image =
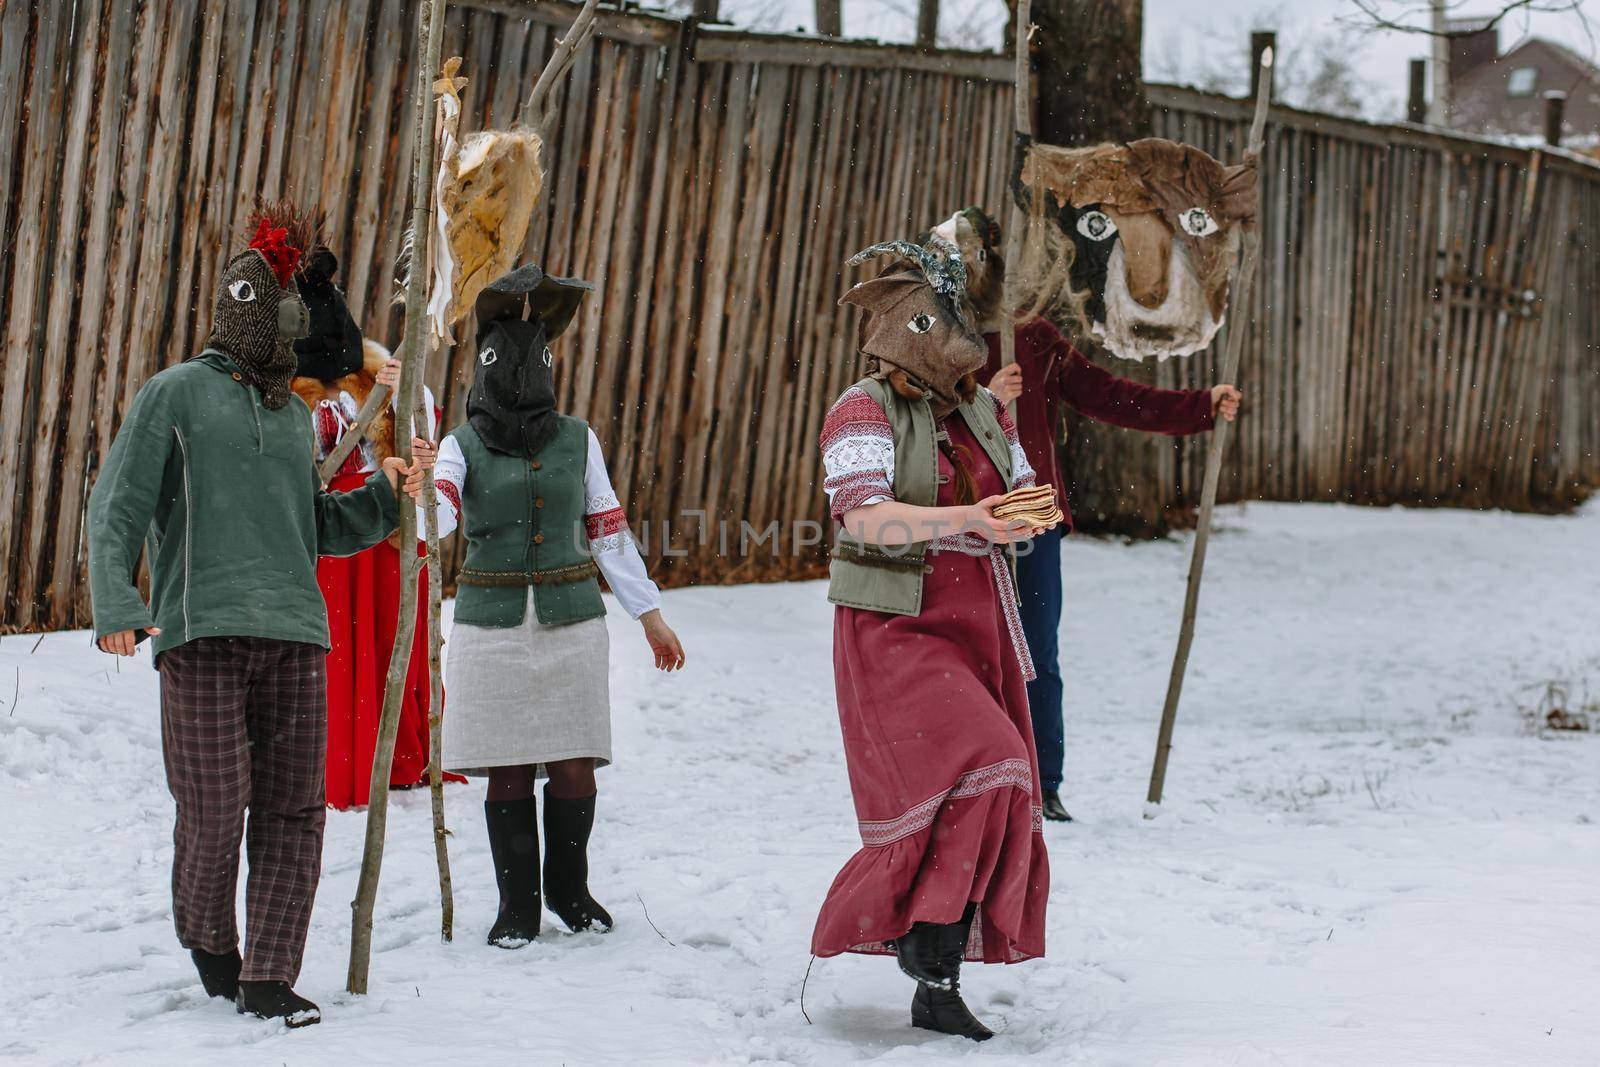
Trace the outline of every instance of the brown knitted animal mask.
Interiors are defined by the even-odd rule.
[[[1025,200],[1031,190],[1035,206],[1046,192],[1058,212],[1054,221],[1073,244],[1072,281],[1084,293],[1087,327],[1110,352],[1131,359],[1191,354],[1209,344],[1224,319],[1229,293],[1230,269],[1236,258],[1241,225],[1253,225],[1256,208],[1256,168],[1252,165],[1225,166],[1194,146],[1152,138],[1125,144],[1072,149],[1036,143],[1024,146],[1019,178]]]
[[[309,328],[309,313],[295,290],[293,275],[301,250],[288,244],[285,229],[272,230],[264,220],[251,246],[230,259],[219,278],[208,345],[231,355],[244,380],[258,388],[267,409],[281,409],[290,396],[290,383],[298,362],[293,346],[295,340],[306,335]]]
[[[925,276],[908,267],[853,286],[838,303],[855,305],[863,311],[859,332],[859,349],[878,363],[880,372],[903,397],[920,398],[926,393],[935,417],[942,418],[964,402],[970,402],[977,393],[975,374],[987,363],[987,346],[965,322],[953,315]]]

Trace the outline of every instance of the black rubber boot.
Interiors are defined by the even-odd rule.
[[[200,949],[191,949],[190,953],[207,995],[232,1001],[236,999],[242,964],[240,953],[236,949],[224,954],[213,954]]]
[[[239,981],[236,1002],[239,1014],[249,1014],[268,1019],[282,1018],[288,1028],[298,1028],[316,1024],[321,1021],[320,1010],[316,1004],[296,994],[287,981]]]
[[[1072,818],[1065,808],[1059,796],[1058,791],[1050,790],[1044,790],[1042,797],[1042,812],[1045,819],[1050,821],[1073,822]]]
[[[540,934],[541,908],[536,802],[530,797],[521,800],[485,803],[486,822],[500,900],[498,916],[487,937],[488,944],[507,949],[522,948]]]
[[[547,786],[544,792],[544,824],[545,838],[544,880],[547,903],[552,910],[572,932],[591,929],[610,930],[613,925],[611,915],[590,896],[587,884],[587,847],[594,820],[596,797],[565,799],[554,796]]]
[[[915,992],[911,1010],[912,1025],[917,1028],[963,1037],[976,1041],[984,1041],[994,1036],[993,1032],[973,1015],[962,999],[958,982],[949,989],[940,989],[919,983]]]

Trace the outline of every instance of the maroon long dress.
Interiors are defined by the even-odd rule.
[[[1025,686],[1026,655],[1004,558],[975,536],[944,539],[930,556],[921,613],[915,617],[836,607],[834,656],[837,701],[849,774],[863,844],[832,883],[818,919],[812,943],[815,955],[892,952],[883,942],[904,934],[915,922],[948,923],[960,920],[969,901],[978,904],[965,958],[974,961],[1011,963],[1043,955],[1049,871],[1043,838],[1037,766]],[[889,425],[872,426],[876,404],[857,388],[844,396],[830,415],[834,441],[867,441]],[[1009,488],[959,416],[944,422],[953,444],[965,447],[981,499]],[[853,488],[833,499],[836,516],[863,500],[872,475],[859,469],[830,469],[830,481]],[[951,463],[941,450],[939,505],[955,505]],[[847,446],[840,454],[859,455],[868,450]],[[874,497],[890,496],[886,478]],[[1015,429],[1004,419],[1007,436],[1015,442]]]

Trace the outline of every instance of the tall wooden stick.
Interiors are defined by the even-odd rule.
[[[442,761],[442,719],[443,715],[441,602],[442,584],[437,515],[437,492],[431,470],[424,473],[421,498],[428,581],[429,749],[427,771],[429,780],[433,833],[441,899],[441,941],[450,942],[453,938],[453,887],[448,858],[448,831],[445,820]],[[440,94],[436,104],[434,137],[435,149],[440,155],[440,166],[454,165],[443,157],[445,141],[457,138],[459,114],[447,107],[444,94],[460,87],[451,83],[455,60],[446,66],[445,77],[433,84],[434,91]],[[419,374],[410,397],[415,422],[426,427],[431,417]],[[431,254],[423,259],[428,277],[435,275]],[[448,248],[431,248],[433,255],[450,255]]]
[[[1161,802],[1173,731],[1191,645],[1213,512],[1229,425],[1225,420],[1216,423],[1210,437],[1202,496],[1178,640],[1163,710],[1147,799],[1152,806]],[[1237,375],[1246,328],[1245,319],[1257,264],[1259,239],[1255,223],[1245,228],[1240,266],[1232,287],[1231,298],[1236,315],[1229,332],[1221,381],[1233,384]],[[1256,106],[1245,155],[1246,163],[1259,163],[1271,96],[1273,52],[1269,47],[1262,52]]]
[[[1010,206],[1005,237],[1005,253],[1006,272],[1003,281],[1001,340],[1001,367],[1015,363],[1015,325],[1016,309],[1021,299],[1016,278],[1020,271],[1022,236],[1025,220],[1023,209],[1015,196],[1007,196]],[[1031,0],[1017,0],[1014,52],[1014,122],[1016,136],[1032,136],[1031,85],[1029,55]],[[1014,400],[1007,405],[1011,415],[1015,420],[1016,409]],[[1010,174],[1011,160],[1007,160],[1003,167]]]
[[[373,915],[385,840],[389,775],[415,629],[418,564],[415,550],[417,527],[416,508],[407,500],[401,500],[400,550],[401,597],[371,776],[363,858],[356,895],[352,902],[352,931],[347,990],[355,995],[367,993]],[[414,399],[419,395],[426,276],[426,247],[429,239],[435,115],[432,88],[435,71],[439,68],[445,0],[426,0],[419,8],[416,141],[412,180],[412,233],[422,246],[416,248],[407,286],[399,394]],[[409,462],[416,403],[401,406],[396,444],[398,453]]]

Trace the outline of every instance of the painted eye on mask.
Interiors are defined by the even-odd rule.
[[[229,284],[228,289],[231,296],[235,301],[242,303],[253,302],[257,297],[253,286],[248,280],[241,279]]]
[[[549,347],[545,347],[542,354],[543,365],[547,368],[551,367],[553,362],[553,357]]]
[[[1079,217],[1076,227],[1078,232],[1083,236],[1095,241],[1106,241],[1117,233],[1117,228],[1114,222],[1103,212],[1092,210],[1084,213]]]
[[[979,248],[976,253],[976,260],[979,264],[986,262],[986,250],[982,248]]]
[[[478,358],[479,364],[486,367],[494,364],[497,360],[497,353],[493,347],[488,347],[479,352]]]
[[[1201,207],[1195,207],[1183,212],[1179,215],[1179,222],[1185,232],[1196,237],[1206,236],[1218,232],[1218,226],[1209,212]]]
[[[908,329],[914,333],[919,334],[925,334],[931,330],[933,323],[932,317],[925,313],[920,313],[915,316],[906,324]]]

